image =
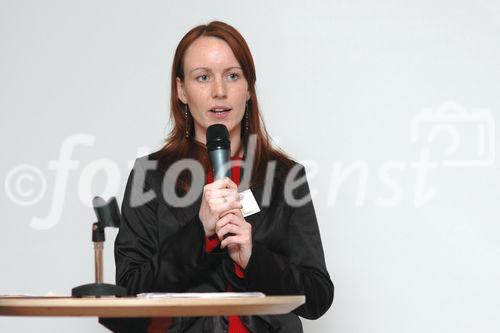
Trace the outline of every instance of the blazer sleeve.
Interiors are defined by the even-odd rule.
[[[116,283],[126,288],[130,296],[143,292],[164,291],[181,292],[188,288],[188,281],[199,272],[207,262],[204,249],[205,245],[205,236],[202,224],[197,214],[188,222],[171,234],[166,236],[160,245],[158,233],[158,192],[157,188],[162,186],[156,184],[147,173],[142,184],[134,184],[134,177],[141,165],[137,161],[128,179],[122,205],[122,222],[115,241]],[[137,200],[141,200],[142,196],[149,191],[153,191],[154,197],[143,204],[137,205]]]
[[[327,311],[333,302],[334,288],[326,267],[319,229],[312,200],[310,200],[305,204],[299,207],[292,207],[285,203],[290,211],[290,214],[283,214],[283,218],[288,218],[288,230],[279,230],[284,232],[288,240],[288,250],[278,254],[263,244],[257,242],[253,243],[252,252],[249,262],[245,270],[245,284],[249,290],[260,291],[270,295],[303,294],[306,298],[306,303],[292,312],[307,319],[317,319]],[[300,198],[310,195],[309,184],[305,181],[294,190],[294,198]],[[296,177],[305,177],[305,171],[302,165]]]

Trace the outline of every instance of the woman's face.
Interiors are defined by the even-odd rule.
[[[188,104],[190,112],[194,120],[195,136],[196,141],[205,143],[207,126],[218,123],[223,124],[228,128],[231,138],[240,138],[241,123],[245,110],[245,105],[250,96],[246,79],[241,68],[230,47],[224,40],[214,37],[200,37],[189,46],[184,56],[184,82],[177,77],[177,90],[179,98],[184,104]]]

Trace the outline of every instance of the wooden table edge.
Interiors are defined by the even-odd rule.
[[[173,316],[204,316],[237,315],[278,314],[288,313],[305,303],[305,295],[285,295],[283,296],[249,297],[233,298],[216,298],[212,299],[198,298],[183,298],[149,299],[133,297],[115,298],[83,298],[61,297],[0,297],[0,316],[40,316],[81,317],[150,317]]]

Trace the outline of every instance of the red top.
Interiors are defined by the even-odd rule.
[[[229,326],[228,333],[250,333],[248,329],[244,326],[239,316],[229,316]],[[215,234],[210,237],[205,237],[205,251],[208,252],[212,251],[220,242],[217,235]],[[241,179],[241,166],[233,166],[231,169],[231,178],[238,186]],[[234,262],[234,267],[235,273],[239,278],[243,279],[245,273],[242,267],[235,263]],[[213,183],[213,175],[210,170],[207,176],[207,183]],[[241,160],[243,159],[238,157],[234,157],[230,160]],[[227,291],[232,291],[231,287],[228,283],[227,287]]]

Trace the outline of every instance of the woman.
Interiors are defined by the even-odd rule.
[[[175,318],[172,323],[156,320],[131,321],[126,327],[131,331],[154,331],[170,325],[168,332],[303,332],[298,316],[310,319],[317,319],[326,312],[333,300],[333,285],[327,272],[316,218],[303,168],[271,145],[260,116],[255,88],[256,75],[252,57],[244,38],[232,27],[220,21],[194,28],[185,35],[177,47],[172,68],[171,91],[171,116],[173,128],[163,149],[146,157],[138,159],[129,177],[122,206],[123,222],[115,241],[116,279],[118,284],[127,288],[130,295],[145,292],[191,292],[256,291],[271,295],[285,295],[302,294],[306,296],[306,303],[289,314],[274,316],[242,316],[194,318]],[[231,177],[214,181],[205,145],[207,127],[215,123],[225,124],[230,134],[232,160],[236,162]],[[241,211],[241,197],[238,193],[238,185],[245,177],[250,188],[260,206],[260,212],[243,218]],[[173,183],[166,175],[174,163],[188,159],[197,161],[202,165],[204,185],[196,181],[197,176],[189,172],[181,172]],[[190,193],[199,193],[196,199],[187,206],[175,204],[169,198],[182,198]]]

